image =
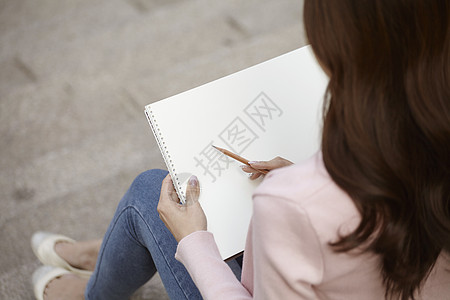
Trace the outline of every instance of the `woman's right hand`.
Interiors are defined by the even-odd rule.
[[[275,157],[275,158],[269,161],[251,161],[249,162],[250,166],[245,165],[241,166],[242,170],[247,173],[249,173],[249,179],[254,180],[260,177],[264,173],[259,172],[258,169],[261,170],[268,170],[268,171],[279,168],[291,165],[292,164],[294,164],[290,161],[281,157]]]

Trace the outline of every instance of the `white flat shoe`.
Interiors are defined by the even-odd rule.
[[[32,282],[35,296],[37,300],[44,300],[44,292],[47,285],[53,280],[63,275],[67,274],[71,274],[71,272],[67,270],[61,268],[50,266],[41,266],[33,273],[32,278]]]
[[[31,242],[32,250],[40,261],[45,265],[61,268],[71,272],[80,276],[84,278],[89,278],[93,272],[91,271],[79,269],[72,266],[58,255],[55,251],[55,243],[62,242],[75,243],[75,240],[62,235],[55,234],[47,232],[37,232],[32,235]]]

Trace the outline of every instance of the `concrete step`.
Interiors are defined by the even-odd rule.
[[[83,5],[72,7],[68,5],[57,5],[56,10],[51,4],[48,8],[56,11],[46,19],[38,19],[33,23],[18,24],[0,35],[0,44],[8,46],[0,48],[0,64],[14,71],[11,75],[20,79],[20,89],[27,80],[31,84],[51,78],[57,78],[64,83],[74,78],[96,77],[106,73],[123,78],[127,78],[150,72],[156,73],[223,47],[229,47],[235,44],[278,29],[290,24],[301,24],[301,5],[296,1],[288,0],[242,1],[216,1],[213,6],[209,0],[201,0],[176,2],[139,14],[127,4],[132,1],[106,1],[102,0],[93,5]],[[0,81],[0,89],[3,94],[17,87],[10,82]]]

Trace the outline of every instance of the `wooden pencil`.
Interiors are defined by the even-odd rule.
[[[224,154],[234,159],[251,167],[257,171],[263,174],[267,174],[269,171],[270,170],[261,169],[257,169],[253,167],[249,164],[249,160],[246,159],[228,150],[212,145],[212,147],[213,147]]]

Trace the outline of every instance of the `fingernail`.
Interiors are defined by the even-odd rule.
[[[246,165],[241,165],[240,168],[243,169],[248,166]]]
[[[254,173],[251,173],[249,174],[248,175],[249,178],[253,176]]]
[[[248,164],[251,164],[249,165],[254,164],[258,163],[258,161],[249,161]]]
[[[198,178],[194,175],[192,175],[189,180],[189,182],[188,182],[190,186],[197,186],[198,184]]]

